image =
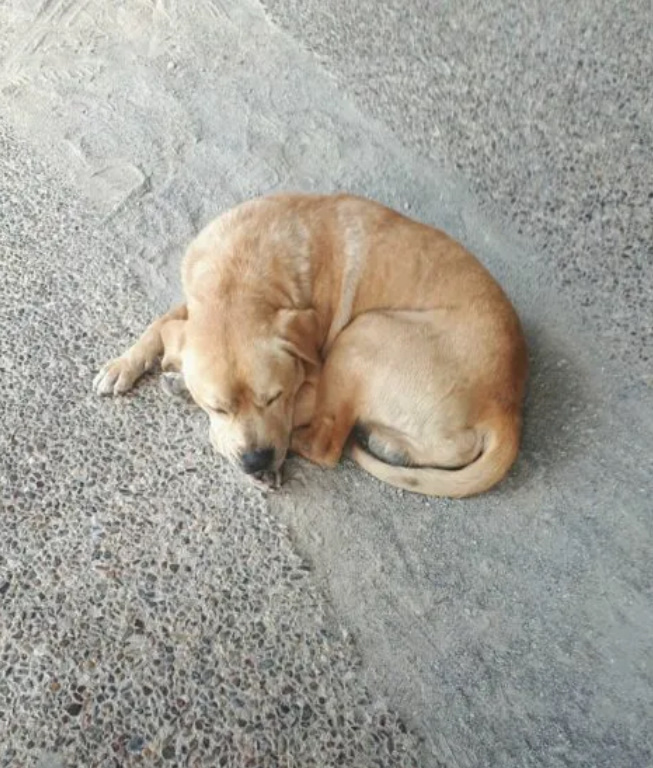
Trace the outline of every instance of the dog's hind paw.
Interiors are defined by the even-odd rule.
[[[291,436],[291,450],[304,458],[325,468],[333,468],[339,461],[343,447],[343,442],[333,427],[334,418],[324,417],[320,419],[316,419],[309,425],[300,427],[294,430]]]

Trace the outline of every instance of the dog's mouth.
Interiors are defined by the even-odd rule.
[[[247,474],[250,481],[258,488],[266,492],[279,490],[283,484],[284,478],[283,470],[288,456],[288,447],[280,452],[278,450],[276,460],[271,468]]]
[[[288,455],[287,447],[280,457],[276,460],[272,468],[263,470],[246,475],[256,487],[266,492],[279,490],[284,482],[284,475],[283,471]]]
[[[282,475],[281,466],[277,469],[273,470],[266,470],[248,475],[249,478],[254,485],[264,491],[272,491],[277,490],[281,487],[282,481]]]

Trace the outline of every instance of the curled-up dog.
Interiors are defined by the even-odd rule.
[[[99,394],[124,394],[160,357],[163,370],[179,373],[192,398],[209,416],[211,442],[217,451],[241,467],[253,480],[276,486],[289,449],[324,467],[333,467],[346,449],[360,466],[384,482],[410,491],[439,496],[462,497],[487,491],[505,476],[518,454],[527,368],[527,351],[520,322],[507,297],[488,271],[467,251],[445,233],[412,220],[374,202],[351,196],[278,195],[246,202],[210,223],[189,246],[181,267],[185,303],[153,322],[130,349],[104,366],[94,381]]]

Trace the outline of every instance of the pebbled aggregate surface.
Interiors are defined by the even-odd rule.
[[[147,385],[109,408],[88,387],[99,357],[135,334],[146,297],[122,266],[107,267],[87,209],[78,207],[70,190],[40,164],[31,147],[15,139],[0,122],[0,256],[3,276],[0,320],[0,765],[6,768],[166,765],[209,766],[417,766],[417,740],[380,699],[365,689],[351,635],[338,626],[305,561],[294,552],[286,531],[259,494],[221,463],[208,446],[201,414]]]

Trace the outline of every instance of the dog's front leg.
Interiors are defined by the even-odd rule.
[[[95,391],[101,395],[116,395],[126,393],[143,374],[153,368],[158,358],[163,356],[162,367],[166,370],[178,370],[181,362],[180,358],[184,329],[187,318],[187,308],[185,304],[173,309],[153,322],[146,330],[137,342],[119,357],[106,363],[95,378],[93,384]]]

